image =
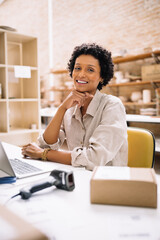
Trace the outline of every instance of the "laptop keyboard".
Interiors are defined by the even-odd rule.
[[[39,171],[40,171],[42,170],[34,166],[22,161],[18,159],[10,159],[11,164],[15,172],[15,173],[20,174],[24,174],[31,173]]]

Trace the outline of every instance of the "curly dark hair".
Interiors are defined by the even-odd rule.
[[[100,82],[97,87],[97,89],[101,90],[104,85],[105,87],[113,76],[114,72],[114,67],[111,56],[111,53],[102,47],[94,43],[90,44],[85,44],[85,43],[83,44],[75,47],[70,59],[68,63],[68,68],[70,76],[72,77],[72,75],[76,59],[81,55],[90,55],[97,59],[99,61],[101,72],[100,70],[100,75],[103,80],[103,82]]]

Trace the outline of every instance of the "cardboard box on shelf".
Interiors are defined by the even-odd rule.
[[[141,69],[142,81],[149,81],[160,80],[160,64],[153,64],[155,65],[150,65],[142,66]]]
[[[106,166],[95,167],[91,180],[90,185],[90,195],[91,203],[103,204],[118,205],[134,206],[143,207],[148,207],[157,208],[157,186],[156,177],[154,169],[146,168],[137,168]]]

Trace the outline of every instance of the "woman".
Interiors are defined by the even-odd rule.
[[[58,108],[55,115],[47,127],[43,135],[39,137],[39,147],[32,144],[28,144],[22,148],[22,154],[35,159],[39,159],[77,166],[83,166],[90,170],[99,165],[104,165],[123,166],[127,165],[128,154],[127,137],[127,130],[125,110],[123,105],[117,97],[110,95],[100,93],[101,88],[106,85],[113,76],[113,65],[111,57],[111,53],[100,46],[95,44],[83,44],[75,48],[67,66],[74,83],[74,89],[62,103]],[[66,138],[66,140],[69,151],[64,151],[60,150],[60,147],[63,143]]]

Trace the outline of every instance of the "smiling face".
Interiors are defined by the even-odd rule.
[[[77,57],[72,74],[72,77],[74,81],[74,85],[76,90],[80,92],[87,92],[94,95],[97,89],[97,87],[99,83],[102,79],[100,76],[100,68],[99,61],[91,55],[79,55],[81,56]]]

